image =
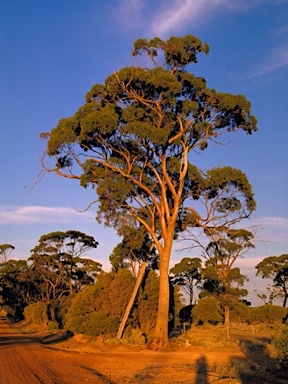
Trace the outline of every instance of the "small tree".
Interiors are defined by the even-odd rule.
[[[276,352],[276,356],[278,360],[282,363],[286,365],[288,364],[288,330],[287,328],[283,330],[282,330],[281,334],[277,336],[272,340],[272,344],[274,347]]]
[[[120,269],[117,273],[113,272],[107,273],[101,272],[97,280],[96,284],[90,287],[86,287],[72,299],[72,303],[65,317],[65,327],[72,331],[96,336],[100,334],[109,333],[116,333],[118,327],[132,292],[135,281],[131,273],[128,269]]]
[[[255,267],[257,271],[256,276],[260,275],[263,278],[273,279],[272,291],[269,287],[270,293],[270,300],[278,296],[283,297],[283,307],[286,307],[287,303],[288,295],[288,254],[284,254],[280,256],[271,256],[263,259],[263,261],[259,263]]]
[[[217,299],[211,297],[209,298],[204,298],[199,300],[197,304],[193,307],[192,312],[193,319],[194,319],[198,322],[200,321],[204,323],[209,322],[215,324],[223,321],[223,317],[221,313],[221,309],[217,300]]]
[[[2,264],[6,265],[10,254],[15,248],[13,245],[9,244],[1,244],[0,247],[0,264]]]
[[[203,291],[200,295],[201,297],[209,295],[217,296],[224,312],[225,324],[227,328],[227,338],[229,339],[230,310],[239,300],[247,295],[248,291],[242,288],[247,277],[241,274],[239,268],[235,268],[234,264],[238,258],[242,256],[250,249],[254,247],[253,243],[254,235],[249,230],[231,228],[224,226],[218,229],[209,229],[206,233],[211,240],[206,249],[205,256],[207,260],[205,264],[206,268],[203,273],[204,277]]]
[[[28,265],[26,260],[11,260],[1,266],[0,269],[0,285],[2,300],[2,305],[12,308],[12,312],[15,316],[16,320],[22,319],[24,307],[36,301],[41,301],[42,296],[39,293],[37,286],[36,276]]]
[[[128,268],[136,279],[135,285],[118,329],[117,338],[121,338],[127,321],[133,306],[137,294],[148,267],[149,269],[153,269],[157,267],[158,258],[155,252],[155,246],[144,229],[136,222],[134,226],[125,225],[118,229],[118,233],[123,236],[122,242],[117,245],[110,256],[110,261],[114,270],[117,272],[120,268]]]
[[[156,324],[159,295],[159,278],[154,270],[150,270],[143,282],[141,289],[137,298],[137,315],[141,331],[147,336],[151,335],[153,330],[155,329]]]
[[[97,247],[98,244],[93,237],[78,231],[71,230],[66,232],[52,232],[46,235],[41,236],[39,240],[39,244],[31,251],[32,255],[27,259],[32,262],[32,268],[35,273],[39,275],[39,279],[42,289],[46,291],[47,301],[51,299],[55,300],[58,297],[64,294],[76,292],[80,290],[83,285],[94,284],[96,276],[101,271],[101,264],[90,259],[81,257],[87,251]]]
[[[189,305],[193,305],[194,291],[195,286],[200,283],[201,279],[201,273],[200,269],[202,264],[201,259],[197,258],[184,258],[172,268],[171,267],[170,271],[173,275],[172,279],[172,283],[180,286],[183,291],[188,294],[189,300]]]

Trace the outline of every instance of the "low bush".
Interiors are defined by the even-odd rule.
[[[193,307],[192,312],[192,316],[193,322],[201,322],[203,323],[208,322],[212,324],[216,324],[222,322],[223,322],[223,317],[221,313],[221,309],[217,299],[210,297],[206,298],[200,299],[198,303]]]
[[[274,346],[276,354],[276,358],[281,362],[284,363],[288,363],[288,327],[281,332],[281,334],[273,339],[272,344]]]
[[[145,345],[146,343],[146,339],[142,331],[138,328],[134,329],[130,327],[127,327],[124,333],[123,340],[124,344],[128,344]]]
[[[67,322],[66,327],[71,331],[77,333],[85,334],[91,336],[98,336],[102,334],[112,334],[116,332],[119,324],[118,320],[115,318],[102,311],[97,311],[99,312],[94,312],[83,315],[70,317]]]
[[[252,321],[253,319],[252,308],[243,303],[239,302],[240,303],[236,304],[230,312],[230,320],[233,322],[248,323],[249,325]]]
[[[42,326],[47,324],[48,323],[48,319],[46,306],[44,303],[38,302],[39,303],[34,303],[27,306],[24,310],[24,315],[26,322],[32,325],[38,326]]]
[[[262,323],[266,325],[270,325],[282,323],[287,315],[288,310],[286,308],[274,305],[263,305],[263,306],[251,308],[251,312],[252,314],[250,322],[257,323],[257,324]]]

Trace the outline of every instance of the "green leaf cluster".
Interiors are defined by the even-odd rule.
[[[263,278],[268,278],[273,280],[273,288],[278,292],[283,295],[284,300],[283,301],[283,307],[286,307],[288,298],[288,254],[283,254],[279,256],[270,256],[265,258],[259,263],[255,267],[257,271],[256,275],[259,275]]]

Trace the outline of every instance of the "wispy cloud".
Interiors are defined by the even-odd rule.
[[[0,206],[0,224],[4,225],[11,224],[24,224],[47,223],[68,223],[75,220],[78,222],[84,220],[95,221],[95,213],[91,211],[80,213],[75,210],[77,209],[62,207],[54,207],[32,206]]]
[[[126,30],[132,30],[144,27],[143,26],[145,21],[145,17],[143,13],[146,7],[145,0],[121,0],[117,5],[114,10],[114,16],[120,24],[124,25]]]
[[[252,222],[253,224],[257,224],[264,227],[268,227],[272,229],[288,229],[288,218],[284,217],[277,217],[269,216],[271,217],[265,216],[257,218],[253,218]]]
[[[145,36],[154,35],[165,38],[172,33],[180,33],[189,25],[200,25],[207,22],[210,18],[215,18],[215,13],[228,12],[241,12],[258,5],[268,0],[243,0],[240,2],[237,0],[160,0],[156,3],[151,1],[135,0],[120,0],[114,12],[117,19],[122,25],[125,25],[126,31],[145,28],[147,32]]]
[[[277,47],[274,48],[263,58],[261,63],[253,70],[247,75],[244,77],[249,78],[265,75],[270,73],[276,70],[284,67],[288,65],[288,44],[282,44]]]

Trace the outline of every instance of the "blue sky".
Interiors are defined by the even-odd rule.
[[[258,209],[247,225],[260,225],[256,248],[239,261],[242,272],[249,276],[250,299],[254,300],[253,289],[263,290],[268,282],[255,277],[255,265],[266,256],[288,253],[288,205],[286,201],[288,187],[287,154],[288,132],[287,128],[288,50],[288,0],[282,0],[139,0],[75,1],[61,0],[1,0],[1,57],[0,78],[1,82],[0,221],[0,244],[10,243],[17,247],[10,256],[16,258],[27,258],[41,235],[57,230],[77,229],[95,237],[100,246],[90,255],[109,269],[109,255],[119,240],[112,229],[105,228],[94,220],[95,212],[78,213],[74,207],[84,209],[95,196],[93,191],[80,188],[77,182],[61,179],[53,175],[48,175],[33,188],[25,186],[34,181],[40,170],[38,159],[42,156],[44,145],[38,137],[41,131],[49,131],[55,126],[60,118],[71,116],[84,102],[84,96],[94,83],[102,83],[108,75],[131,63],[132,42],[141,37],[150,38],[157,36],[164,38],[193,34],[210,45],[210,53],[199,58],[199,63],[190,67],[190,71],[205,78],[208,86],[219,91],[245,95],[252,103],[252,110],[258,121],[259,131],[251,136],[240,134],[233,136],[229,146],[213,149],[200,159],[201,168],[209,168],[218,164],[229,165],[242,169],[247,175],[253,187]],[[174,251],[171,265],[185,256],[196,256],[198,252]]]

